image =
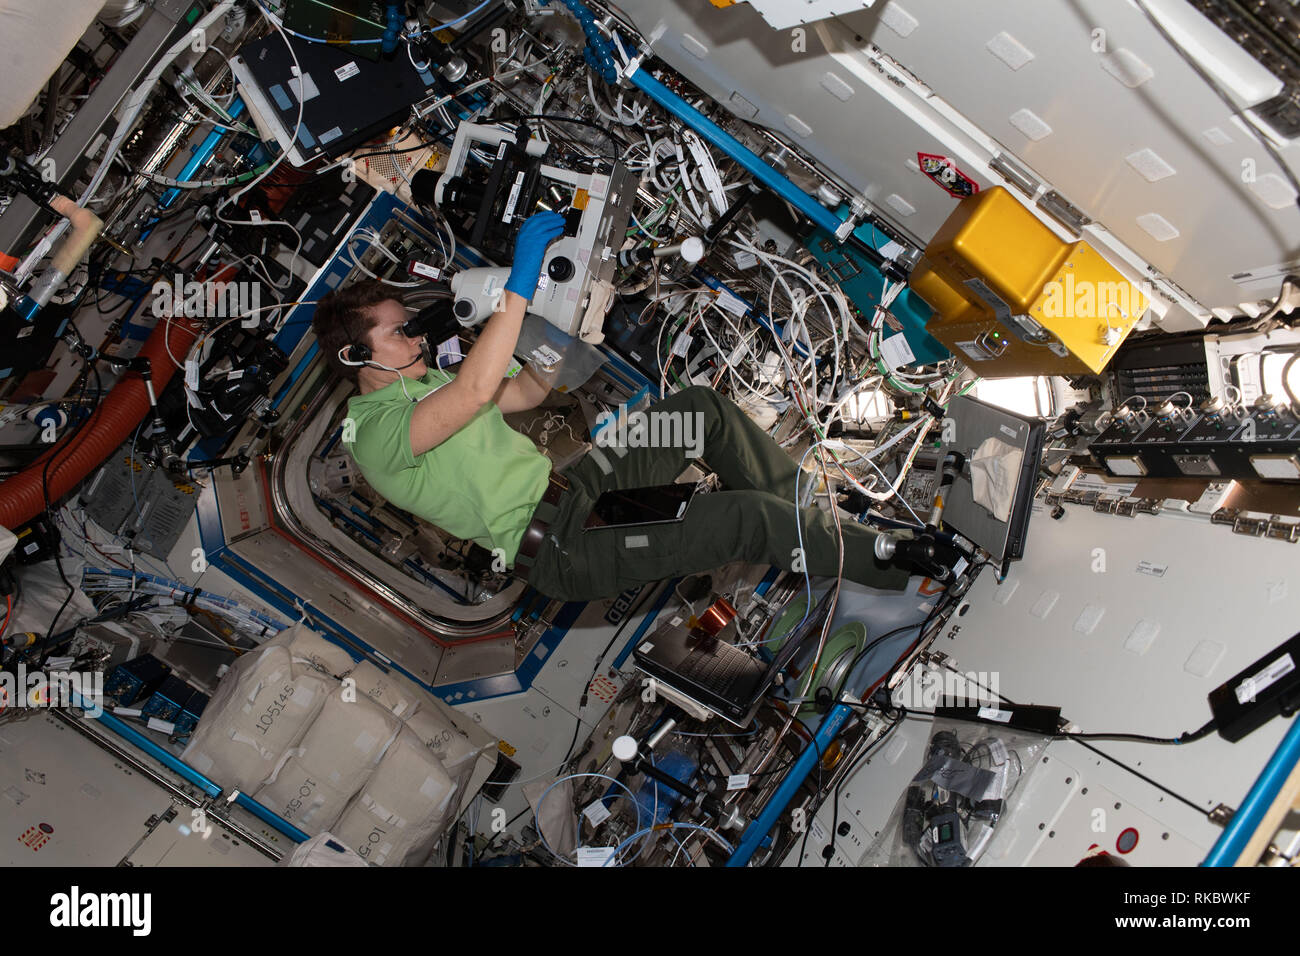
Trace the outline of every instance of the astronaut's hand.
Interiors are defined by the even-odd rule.
[[[531,216],[520,229],[515,242],[514,255],[511,273],[505,285],[506,290],[517,294],[526,300],[531,300],[538,283],[547,246],[563,234],[565,222],[563,215],[552,212],[540,212]]]

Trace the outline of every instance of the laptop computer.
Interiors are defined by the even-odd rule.
[[[442,87],[430,67],[419,71],[404,54],[376,62],[357,56],[352,48],[310,42],[288,35],[288,45],[293,48],[301,78],[294,75],[294,62],[282,36],[272,34],[245,44],[231,64],[243,99],[257,122],[268,127],[293,166],[303,166],[321,157],[334,158],[402,123],[412,105]],[[292,139],[301,96],[302,119],[296,139]]]
[[[700,630],[671,624],[654,633],[634,650],[634,660],[639,669],[666,687],[688,698],[731,723],[744,728],[751,722],[763,697],[775,679],[810,637],[822,628],[831,601],[822,601],[799,629],[783,642],[777,654],[767,666],[723,638],[735,632],[735,620],[731,621],[716,637],[710,637]]]

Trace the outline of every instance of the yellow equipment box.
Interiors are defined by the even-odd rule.
[[[1065,243],[1000,186],[963,199],[932,239],[910,279],[910,285],[935,311],[925,330],[984,377],[1101,373],[1149,304],[1140,290],[1085,242]]]

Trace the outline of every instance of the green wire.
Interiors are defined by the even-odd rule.
[[[676,201],[681,187],[677,187],[673,194],[654,212],[645,225],[653,229]],[[630,237],[639,231],[652,240],[659,241],[661,237],[635,225],[625,234]]]

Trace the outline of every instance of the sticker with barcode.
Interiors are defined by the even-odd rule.
[[[418,261],[413,261],[410,265],[408,271],[412,274],[434,280],[440,279],[441,271],[437,268]]]
[[[583,812],[584,816],[590,821],[593,826],[598,826],[612,815],[610,811],[600,798],[586,807]]]
[[[540,364],[546,366],[553,365],[561,359],[561,355],[545,345],[540,345],[531,352],[532,358]]]
[[[748,269],[758,264],[758,258],[752,253],[743,250],[735,253],[734,260],[738,268],[743,270]]]
[[[676,356],[685,357],[693,341],[693,336],[688,333],[684,333],[675,339],[672,347],[671,354]]]
[[[519,196],[525,173],[521,171],[517,175],[510,191],[505,209],[501,218],[502,223],[509,223],[513,215]]]
[[[360,74],[361,71],[354,60],[341,67],[337,68],[334,72],[338,80],[342,82]]]
[[[199,368],[198,363],[193,360],[187,360],[185,364],[185,385],[191,389],[197,391],[199,387]]]
[[[981,707],[978,711],[978,716],[982,719],[990,720],[1003,723],[1009,723],[1013,712],[995,708],[985,707]]]
[[[733,774],[728,777],[727,790],[729,791],[745,789],[748,787],[750,780],[750,774]]]
[[[1146,560],[1139,561],[1136,571],[1152,576],[1163,577],[1166,573],[1168,569],[1168,565],[1158,565]]]
[[[722,291],[717,298],[717,305],[727,311],[737,316],[743,316],[749,311],[749,307],[745,302],[725,291]]]
[[[582,867],[604,867],[616,851],[616,847],[578,847],[577,852],[577,866]]]
[[[1235,688],[1235,692],[1238,702],[1242,704],[1255,700],[1260,693],[1288,674],[1295,670],[1295,664],[1290,654],[1285,654],[1280,658],[1258,673],[1248,678]]]

